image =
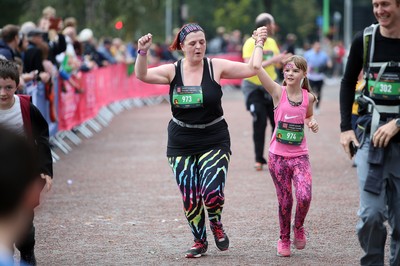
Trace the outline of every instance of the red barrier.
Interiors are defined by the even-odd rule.
[[[83,93],[78,94],[69,83],[65,82],[65,88],[66,92],[60,92],[58,108],[58,127],[60,131],[69,130],[96,116],[101,108],[117,101],[130,98],[143,98],[164,95],[168,95],[169,89],[169,85],[148,84],[140,81],[133,75],[127,76],[127,66],[123,64],[119,64],[93,70],[87,73],[83,73],[80,79],[80,83]]]
[[[82,73],[77,82],[81,87],[84,93],[77,93],[73,87],[68,83],[64,81],[65,92],[59,92],[58,117],[58,128],[60,131],[69,130],[96,116],[101,108],[117,101],[130,98],[143,98],[155,96],[168,95],[170,85],[148,84],[140,81],[133,75],[127,76],[127,67],[124,63],[101,68],[95,69],[89,72]],[[236,54],[222,54],[211,57],[228,59],[234,61],[243,61],[240,55]],[[232,85],[241,85],[241,79],[222,79],[220,82],[221,86]]]
[[[223,54],[211,55],[207,55],[207,57],[212,58],[220,58],[230,60],[232,61],[243,62],[243,59],[240,53],[233,53],[229,54]],[[242,81],[242,79],[221,79],[220,81],[220,85],[223,86],[232,85],[236,86],[240,86]]]

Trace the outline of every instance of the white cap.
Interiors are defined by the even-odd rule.
[[[82,30],[79,34],[79,39],[81,42],[85,42],[88,41],[93,38],[93,31],[90,29],[86,28]]]
[[[36,26],[34,22],[30,21],[29,21],[27,22],[26,22],[21,25],[20,32],[24,33],[22,34],[27,34],[31,31],[37,28],[36,27]]]

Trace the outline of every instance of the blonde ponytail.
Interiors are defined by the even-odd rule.
[[[305,89],[306,90],[313,95],[315,99],[314,102],[318,102],[318,100],[317,96],[313,91],[310,85],[309,81],[307,77],[305,77],[302,85],[302,89]]]

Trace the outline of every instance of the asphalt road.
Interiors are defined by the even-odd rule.
[[[226,201],[222,221],[231,241],[230,249],[225,252],[218,251],[210,235],[207,256],[194,260],[184,259],[184,253],[192,244],[192,235],[183,214],[180,195],[165,156],[167,135],[166,126],[171,116],[168,103],[127,110],[115,117],[110,125],[90,139],[86,139],[68,155],[61,155],[61,160],[55,164],[54,186],[52,191],[43,196],[42,204],[37,211],[35,220],[37,235],[36,255],[39,265],[346,265],[358,265],[361,252],[355,233],[358,192],[355,170],[339,144],[339,130],[338,83],[332,83],[324,88],[321,111],[317,118],[321,127],[318,134],[307,132],[313,176],[313,196],[312,203],[306,222],[309,238],[306,249],[301,251],[293,250],[290,258],[276,257],[276,244],[279,234],[275,189],[268,171],[256,172],[253,168],[254,162],[250,113],[245,110],[242,93],[238,90],[232,89],[225,90],[223,104],[232,139],[232,156],[225,193]]]

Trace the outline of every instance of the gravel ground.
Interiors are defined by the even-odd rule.
[[[358,265],[362,253],[355,234],[356,214],[358,203],[358,192],[356,174],[339,143],[338,85],[325,86],[321,112],[317,117],[320,124],[319,134],[307,133],[313,174],[313,201],[305,223],[310,237],[306,249],[301,251],[293,250],[290,258],[276,257],[276,244],[279,234],[275,189],[268,171],[256,172],[253,168],[253,146],[251,138],[251,116],[245,109],[241,92],[234,89],[226,90],[224,98],[225,116],[230,128],[233,153],[225,192],[226,202],[223,217],[224,227],[231,240],[230,250],[221,253],[210,238],[208,255],[196,260],[184,259],[184,253],[192,244],[192,235],[183,214],[180,195],[165,156],[166,144],[166,126],[170,118],[169,107],[166,103],[128,110],[115,117],[111,124],[93,137],[85,140],[68,155],[61,155],[61,160],[55,164],[54,190],[45,195],[36,214],[37,245],[36,252],[39,265],[246,265]]]

